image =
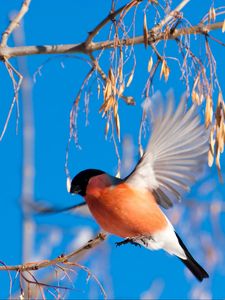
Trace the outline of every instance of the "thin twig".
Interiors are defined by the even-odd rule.
[[[103,70],[100,66],[99,63],[95,58],[91,52],[90,57],[91,58],[93,65],[93,67],[95,67],[97,71],[103,80],[105,82],[107,78],[107,77]]]
[[[29,8],[29,6],[31,2],[31,0],[24,0],[24,1],[19,12],[18,13],[13,19],[10,23],[9,25],[3,33],[1,42],[0,47],[5,47],[7,44],[8,39],[10,35],[13,31],[19,24],[22,19],[27,12]]]
[[[47,284],[43,282],[38,281],[35,277],[30,271],[26,270],[26,272],[34,279],[32,280],[31,280],[25,276],[23,271],[20,272],[20,273],[22,277],[25,281],[26,282],[30,284],[34,284],[38,286],[39,288],[40,286],[47,287],[57,289],[62,289],[71,290],[71,288],[63,286],[58,286],[50,284]]]
[[[173,11],[166,15],[166,16],[158,25],[153,28],[153,31],[157,31],[159,30],[174,17],[175,14],[183,9],[191,0],[183,0]]]
[[[14,88],[14,96],[9,110],[8,113],[4,126],[0,134],[0,141],[2,140],[6,131],[14,106],[18,99],[18,94],[20,89],[21,83],[22,85],[23,76],[11,65],[7,59],[4,62],[7,70],[12,81]],[[17,83],[14,77],[14,73],[15,74],[17,75],[19,79]]]
[[[89,34],[88,39],[87,37],[85,44],[89,46],[93,39],[104,26],[111,21],[126,8],[127,4],[126,4],[117,10],[111,13],[98,24]]]
[[[74,266],[79,268],[86,272],[88,275],[88,277],[92,277],[99,287],[102,294],[105,300],[106,298],[107,300],[107,295],[105,290],[104,288],[96,276],[92,273],[90,269],[85,266],[81,265],[77,263],[71,262],[65,262],[65,265]]]

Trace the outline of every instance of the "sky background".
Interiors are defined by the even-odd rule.
[[[109,298],[157,298],[161,299],[212,298],[225,298],[224,274],[224,232],[225,220],[222,213],[218,222],[219,232],[214,228],[208,203],[223,203],[224,186],[220,185],[215,167],[205,170],[205,174],[193,188],[191,193],[185,196],[185,202],[169,213],[173,222],[177,221],[176,228],[195,258],[206,268],[211,278],[200,284],[186,271],[180,261],[162,251],[152,252],[145,249],[128,245],[116,249],[115,243],[121,239],[113,236],[105,243],[83,261],[97,276],[104,287]],[[34,199],[58,206],[69,206],[80,200],[79,196],[75,197],[68,194],[66,188],[65,157],[69,134],[69,116],[73,101],[85,75],[89,69],[88,65],[74,55],[68,56],[61,55],[53,56],[42,55],[27,57],[26,62],[32,82],[32,92],[30,98],[33,107],[35,134],[34,138],[35,164]],[[111,1],[102,0],[92,1],[55,1],[33,0],[28,13],[24,19],[25,45],[77,43],[83,41],[92,28],[109,13]],[[1,245],[0,252],[0,260],[6,264],[19,264],[22,260],[22,219],[21,203],[23,160],[23,115],[19,118],[18,129],[16,134],[16,109],[14,109],[6,134],[0,144],[0,171],[1,185],[0,196],[2,207],[0,222]],[[90,98],[88,126],[85,125],[84,103],[82,97],[79,111],[78,130],[80,150],[71,142],[69,157],[69,168],[71,176],[86,168],[98,168],[115,175],[117,167],[117,160],[112,140],[104,138],[105,121],[98,112],[102,102],[102,97],[96,98],[96,85],[93,85],[93,91]],[[28,259],[32,261],[56,256],[74,249],[86,241],[99,230],[98,226],[89,216],[69,214],[35,217],[31,225],[35,234],[33,247]],[[138,135],[142,110],[140,105],[143,101],[142,93],[148,76],[147,68],[148,60],[152,53],[150,48],[146,49],[141,45],[135,48],[137,65],[133,82],[125,93],[134,97],[137,103],[135,107],[128,106],[122,101],[119,109],[121,114],[121,142],[119,149],[122,159],[127,156],[127,149],[123,147],[124,141],[129,142],[133,165],[138,158]],[[102,297],[98,287],[91,278],[87,284],[85,272],[77,270],[77,278],[74,278],[74,289],[65,297],[80,299]],[[0,69],[0,128],[3,128],[13,95],[12,84],[2,63]],[[160,90],[164,96],[172,87],[177,101],[186,88],[180,79],[180,73],[175,62],[170,60],[171,73],[167,83],[159,79],[159,73],[154,83],[154,90]],[[208,10],[211,1],[194,0],[184,10],[184,15],[195,25]],[[8,0],[0,0],[1,5],[0,16],[0,33],[4,30],[8,22],[8,16],[20,7],[22,1]],[[224,93],[225,51],[222,46],[212,43],[214,54],[218,64],[218,77]],[[9,295],[9,274],[1,272],[0,277],[1,284],[0,299]],[[137,12],[136,30],[137,34],[142,34],[143,6]],[[193,50],[201,49],[204,57],[203,40],[192,39]],[[208,261],[202,245],[210,245],[213,251],[212,261]],[[168,45],[168,57],[175,52],[175,43],[171,41]],[[107,50],[102,66],[107,70],[109,55]],[[188,205],[188,200],[199,200],[199,207]],[[97,36],[97,40],[103,40],[107,35],[107,30]],[[18,281],[14,279],[13,292],[18,289]],[[215,31],[215,35],[224,41],[224,35]],[[11,63],[18,68],[18,59],[12,59]],[[41,65],[41,71],[34,80],[34,75]],[[18,102],[22,113],[22,94]],[[118,0],[118,7],[127,2]],[[222,5],[223,1],[217,0],[216,5]],[[224,159],[222,155],[221,164],[224,170]],[[47,298],[54,298],[50,293],[46,293]],[[8,45],[12,46],[14,42],[11,38]],[[131,69],[132,65],[128,63],[127,72]],[[172,8],[180,2],[173,1]],[[204,113],[204,105],[199,111]]]

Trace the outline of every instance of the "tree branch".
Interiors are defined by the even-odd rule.
[[[20,10],[13,20],[11,21],[9,25],[3,33],[1,42],[0,47],[5,47],[7,44],[8,39],[10,35],[13,31],[19,24],[19,23],[27,12],[29,8],[29,6],[31,2],[31,0],[24,0],[23,4],[22,5]]]
[[[171,20],[177,12],[179,12],[192,0],[183,0],[175,9],[168,14],[166,16],[158,25],[157,24],[153,30],[155,31],[155,32],[159,30]]]
[[[99,233],[95,238],[87,242],[85,245],[78,249],[70,253],[65,255],[63,254],[51,260],[45,260],[38,262],[30,262],[19,265],[10,266],[5,264],[1,266],[0,267],[0,271],[7,271],[5,270],[12,271],[27,271],[38,270],[61,263],[66,263],[73,258],[73,262],[76,258],[76,257],[96,247],[100,244],[107,238],[107,234],[103,233]]]
[[[31,46],[11,47],[0,47],[0,59],[29,55],[48,54],[55,54],[76,53],[80,53],[89,54],[95,51],[112,48],[119,47],[122,45],[131,46],[144,43],[144,36],[135,36],[137,37],[118,40],[116,46],[114,40],[110,41],[102,41],[94,43],[87,45],[83,42],[79,44],[48,45]],[[201,24],[195,26],[178,29],[173,30],[171,33],[166,32],[162,32],[155,35],[153,30],[149,30],[149,40],[148,42],[150,45],[163,40],[174,40],[180,36],[186,35],[197,34],[205,34],[209,32],[214,30],[221,29],[223,25],[223,22],[216,22],[218,23],[209,24],[205,25]]]
[[[127,7],[127,4],[126,4],[114,12],[111,13],[98,24],[89,34],[88,38],[86,40],[86,45],[90,45],[90,43],[92,43],[93,38],[97,35],[100,30],[109,22],[112,20]]]

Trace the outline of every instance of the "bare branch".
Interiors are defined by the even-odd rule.
[[[92,61],[93,65],[96,69],[97,71],[100,75],[104,82],[106,81],[107,77],[103,70],[100,66],[99,63],[91,53],[90,56],[90,57]]]
[[[72,259],[74,261],[76,258],[76,256],[79,256],[84,253],[93,249],[103,242],[107,237],[107,234],[103,233],[99,233],[95,238],[87,242],[85,245],[78,249],[68,254],[64,255],[63,254],[51,260],[46,260],[38,262],[30,262],[19,265],[10,266],[6,265],[0,266],[0,271],[7,271],[5,270],[12,271],[30,271],[39,270],[50,266],[54,266],[57,264],[62,263],[66,263],[70,260]]]
[[[18,99],[18,94],[20,89],[21,83],[22,85],[23,76],[11,65],[7,59],[4,62],[5,65],[11,79],[13,84],[14,94],[14,95],[9,111],[3,128],[1,132],[0,133],[0,140],[1,142],[3,138],[7,128],[15,103],[17,103]],[[19,78],[17,83],[15,76],[15,75]]]
[[[89,46],[93,39],[98,33],[107,23],[111,21],[127,7],[127,4],[126,4],[114,12],[111,13],[105,18],[90,32],[88,37],[85,43]]]
[[[65,262],[65,265],[74,266],[78,267],[83,270],[88,274],[88,277],[92,277],[99,287],[104,298],[105,299],[107,299],[107,295],[105,290],[104,288],[98,279],[89,269],[90,268],[88,268],[77,263],[69,262]]]
[[[52,45],[29,46],[13,47],[0,47],[0,59],[9,58],[17,56],[32,55],[45,54],[54,54],[77,53],[81,53],[88,54],[92,52],[104,49],[108,49],[118,47],[122,45],[131,46],[144,43],[144,39],[143,35],[136,37],[118,40],[116,45],[114,40],[109,40],[92,43],[88,45],[84,43],[74,44]],[[156,35],[150,29],[149,34],[149,43],[150,45],[163,40],[174,40],[180,36],[198,34],[205,34],[213,30],[222,29],[223,25],[223,22],[219,22],[205,25],[203,24],[199,24],[195,26],[182,28],[173,30],[171,33],[165,32],[161,32]]]
[[[159,30],[171,20],[177,12],[181,11],[191,0],[183,0],[174,10],[167,15],[166,16],[153,30],[154,32],[155,30],[155,32]]]
[[[29,46],[9,47],[0,47],[0,57],[2,58],[6,57],[7,58],[18,56],[34,55],[39,54],[55,54],[76,53],[86,53],[86,49],[84,43],[79,43],[81,44],[51,45],[45,45]]]
[[[1,42],[0,47],[5,47],[7,44],[8,39],[10,35],[13,31],[19,24],[22,19],[27,12],[29,8],[29,6],[31,2],[31,0],[24,0],[23,4],[22,5],[20,10],[13,20],[11,21],[9,25],[3,33]]]

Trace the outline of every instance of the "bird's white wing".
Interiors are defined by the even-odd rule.
[[[146,151],[133,172],[126,178],[126,182],[138,188],[146,188],[153,192],[158,203],[165,208],[171,207],[175,199],[179,200],[183,192],[188,191],[191,184],[195,181],[207,158],[208,144],[208,132],[203,125],[200,124],[200,119],[196,110],[196,106],[194,105],[186,111],[185,99],[181,100],[178,108],[174,110],[173,100],[169,98],[167,107],[163,108],[162,104],[159,104],[156,114],[153,114],[152,134],[146,149]]]

